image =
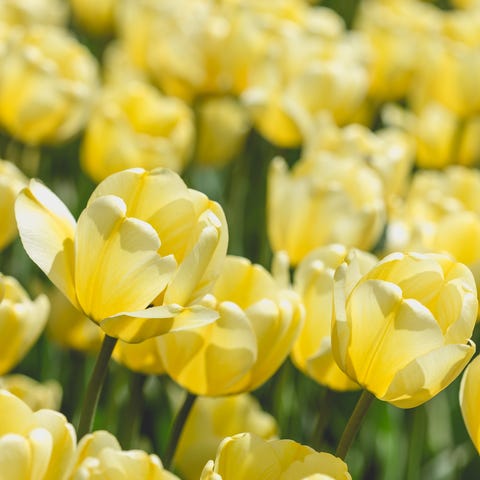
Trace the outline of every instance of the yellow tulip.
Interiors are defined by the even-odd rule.
[[[212,310],[195,304],[208,292],[219,273],[225,254],[228,236],[224,214],[220,206],[199,192],[188,189],[178,175],[165,169],[158,169],[150,172],[140,169],[131,169],[110,176],[97,187],[77,222],[59,198],[44,185],[34,179],[19,195],[16,204],[17,223],[23,244],[28,254],[72,304],[100,326],[109,335],[130,342],[138,342],[164,333],[172,329],[183,329],[213,322],[218,315]]]
[[[348,267],[354,258],[353,264],[358,270],[357,274],[362,275],[377,263],[377,259],[373,255],[354,249],[350,250],[338,244],[318,248],[304,258],[295,271],[294,282],[294,289],[301,296],[306,312],[304,324],[299,336],[294,345],[291,353],[292,359],[298,368],[319,383],[335,390],[352,390],[361,388],[341,371],[334,360],[331,349],[331,328],[334,312],[334,274],[336,269],[345,262]]]
[[[5,23],[11,26],[15,26],[56,25],[61,26],[66,23],[68,12],[65,3],[61,0],[36,0],[33,2],[30,0],[0,0],[0,22]]]
[[[478,355],[466,368],[463,375],[460,387],[459,398],[463,419],[470,437],[476,449],[480,454],[480,418],[478,409],[478,405],[480,397],[480,358]]]
[[[154,88],[146,83],[135,81],[130,81],[106,87],[89,119],[82,145],[81,158],[83,168],[91,178],[98,182],[111,174],[128,168],[141,167],[148,170],[158,167],[166,167],[178,172],[182,171],[191,155],[194,141],[194,133],[193,114],[189,107],[177,98],[164,96]]]
[[[161,375],[165,373],[165,370],[161,356],[159,346],[156,338],[151,338],[141,342],[133,344],[119,341],[116,345],[112,355],[115,361],[123,365],[132,371],[148,375]]]
[[[332,349],[338,365],[349,377],[380,399],[402,408],[411,408],[426,402],[450,384],[461,372],[475,352],[475,344],[470,340],[477,316],[478,304],[473,276],[465,265],[455,262],[450,256],[437,254],[393,253],[382,260],[356,283],[349,281],[348,270],[341,267],[337,270],[336,279],[340,287],[336,290],[334,322],[332,328]]]
[[[297,163],[289,173],[286,161],[280,158],[274,159],[269,170],[267,198],[267,224],[270,243],[274,252],[286,251],[293,265],[299,264],[302,258],[315,248],[332,243],[344,243],[348,246],[366,250],[373,248],[381,236],[385,222],[386,211],[382,181],[374,170],[367,166],[363,160],[353,157],[337,158],[328,152],[323,152],[318,157]]]
[[[123,451],[115,437],[106,431],[97,431],[83,437],[79,442],[76,454],[75,464],[68,480],[91,480],[105,478],[119,480],[180,480],[176,476],[165,470],[158,456],[139,450]]]
[[[0,390],[0,474],[2,478],[10,480],[37,479],[44,479],[67,480],[69,471],[74,460],[76,437],[73,426],[68,423],[63,415],[52,410],[41,410],[34,412],[21,400],[12,394],[4,390]]]
[[[0,375],[5,374],[14,367],[26,354],[39,337],[46,324],[49,311],[49,301],[45,295],[40,295],[32,302],[27,293],[13,277],[4,276],[0,274],[0,285],[3,293],[0,303],[0,352]]]
[[[271,275],[261,265],[251,264],[246,258],[229,256],[226,261],[222,273],[218,279],[210,296],[204,300],[211,308],[215,308],[219,316],[215,323],[194,330],[173,332],[158,339],[166,372],[178,383],[188,390],[199,395],[219,396],[253,390],[261,385],[278,369],[289,353],[303,321],[303,310],[297,295],[293,292],[279,289]]]
[[[86,31],[95,35],[102,36],[108,36],[114,31],[115,9],[115,0],[109,0],[96,1],[89,0],[69,0],[69,2],[75,22],[79,24]]]
[[[10,243],[16,236],[17,230],[14,213],[14,205],[16,196],[19,192],[27,183],[27,178],[10,162],[0,160],[0,250]]]
[[[271,439],[277,435],[277,425],[275,419],[270,415],[262,410],[258,402],[252,395],[242,394],[220,398],[198,397],[188,417],[181,435],[174,459],[174,464],[181,474],[184,480],[198,480],[204,466],[210,458],[214,458],[218,446],[225,437],[244,432],[250,432],[264,439]]]
[[[11,134],[27,144],[57,143],[66,140],[80,131],[88,118],[97,88],[98,81],[97,64],[94,58],[84,46],[60,28],[36,26],[29,29],[12,29],[4,42],[2,56],[2,74],[0,78],[0,124]]]
[[[59,410],[62,396],[62,389],[59,383],[55,380],[51,380],[41,383],[27,376],[19,374],[11,374],[0,378],[0,388],[8,391],[13,394],[24,402],[34,411],[42,409],[46,409]]]
[[[202,473],[201,480],[351,480],[347,465],[340,459],[328,453],[318,452],[307,446],[302,445],[292,440],[273,440],[267,441],[248,433],[243,433],[225,439],[219,447],[215,461],[208,462]]]

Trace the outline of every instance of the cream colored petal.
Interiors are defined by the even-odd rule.
[[[76,451],[75,457],[75,469],[88,457],[97,457],[104,448],[108,448],[116,450],[121,450],[120,445],[115,437],[107,431],[100,430],[86,435],[79,441]]]
[[[351,476],[348,472],[347,464],[339,458],[331,454],[323,452],[312,452],[304,457],[301,461],[294,462],[285,470],[279,480],[351,480]]]
[[[22,433],[33,427],[34,423],[32,419],[32,411],[24,402],[6,390],[0,390],[0,437],[9,433]]]
[[[369,280],[361,282],[354,290],[347,303],[347,315],[351,336],[348,352],[355,374],[355,379],[366,388],[381,397],[387,389],[397,371],[403,368],[414,359],[444,344],[442,333],[430,311],[415,300],[403,300],[399,286],[384,281]]]
[[[3,478],[10,480],[23,480],[30,479],[30,464],[31,458],[30,445],[24,437],[17,434],[7,434],[0,437],[0,471]]]
[[[51,460],[53,445],[53,439],[49,432],[43,428],[38,428],[30,431],[27,437],[30,444],[31,452],[31,468],[30,479],[40,479],[44,478],[48,468],[48,465]]]
[[[101,328],[109,335],[127,342],[136,343],[171,332],[187,330],[193,329],[207,325],[215,321],[219,315],[216,311],[199,305],[195,305],[191,307],[186,308],[173,304],[169,305],[148,308],[144,310],[129,312],[125,312],[106,318],[100,322]]]
[[[89,317],[98,322],[103,319],[121,312],[136,311],[147,307],[165,288],[175,268],[175,260],[171,257],[160,257],[157,252],[160,246],[160,242],[154,229],[143,221],[125,216],[126,208],[125,203],[117,196],[103,196],[91,203],[82,213],[79,219],[75,241],[76,253],[76,273],[75,282],[79,302],[83,310]]]
[[[15,211],[19,232],[24,248],[30,257],[69,300],[78,308],[78,304],[75,293],[74,280],[74,239],[76,223],[73,217],[67,208],[56,195],[45,186],[36,180],[31,180],[29,187],[20,192],[15,205]]]
[[[467,367],[464,372],[460,387],[459,398],[463,419],[468,432],[476,449],[480,454],[480,414],[478,404],[480,397],[480,356],[477,356]]]
[[[385,395],[382,399],[387,401],[401,408],[413,408],[427,401],[449,385],[462,371],[475,353],[475,345],[471,342],[465,345],[448,345],[434,350],[416,359],[404,368],[398,372]]]

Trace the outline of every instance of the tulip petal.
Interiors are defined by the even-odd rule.
[[[189,330],[207,325],[215,321],[219,316],[217,312],[208,308],[198,305],[186,308],[173,304],[171,305],[159,306],[131,312],[123,312],[104,319],[100,323],[101,328],[109,335],[130,343],[136,343],[171,332]]]
[[[384,394],[397,371],[403,368],[414,359],[444,344],[443,335],[435,319],[429,310],[416,300],[403,300],[400,288],[393,283],[375,280],[366,280],[359,284],[353,291],[347,303],[347,316],[351,332],[351,339],[348,349],[355,371],[353,378],[370,391],[379,396]]]
[[[475,353],[475,345],[471,342],[464,345],[447,345],[436,349],[414,360],[396,374],[390,386],[385,394],[381,399],[401,408],[413,408],[427,401],[449,385],[462,371]]]
[[[19,232],[24,248],[30,257],[48,277],[52,282],[70,301],[73,305],[79,308],[75,292],[74,281],[74,248],[73,244],[76,226],[76,222],[67,208],[55,194],[38,181],[31,180],[29,186],[20,193],[15,204],[15,211]]]
[[[460,388],[459,399],[463,418],[468,432],[477,451],[480,452],[480,418],[478,410],[478,403],[480,396],[480,356],[477,356],[467,367],[463,375]]]
[[[76,253],[76,288],[79,302],[84,312],[91,318],[97,322],[120,312],[136,311],[145,308],[164,290],[174,271],[176,265],[172,256],[162,258],[157,252],[160,246],[158,236],[154,229],[146,222],[125,216],[126,208],[125,203],[117,196],[103,196],[91,203],[82,213],[79,219],[75,241]]]
[[[10,433],[0,437],[0,471],[3,477],[4,478],[10,480],[24,480],[30,478],[30,465],[31,457],[30,446],[25,438],[17,434]]]

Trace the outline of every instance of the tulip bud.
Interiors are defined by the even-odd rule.
[[[476,449],[480,454],[480,418],[478,408],[478,404],[480,397],[480,357],[477,356],[467,367],[464,372],[460,387],[459,398],[462,414],[468,433]]]
[[[41,410],[34,412],[21,400],[12,394],[4,390],[0,390],[0,471],[3,478],[8,479],[67,479],[74,457],[76,441],[76,436],[73,426],[67,422],[63,415],[52,410]]]
[[[115,437],[106,431],[97,431],[93,433],[85,435],[80,441],[77,448],[75,464],[71,478],[75,480],[92,480],[100,478],[117,478],[151,480],[180,480],[176,476],[165,470],[158,456],[138,450],[123,451]]]
[[[478,307],[475,283],[471,272],[465,265],[455,262],[450,256],[437,254],[395,253],[384,258],[355,284],[348,282],[347,269],[339,268],[335,277],[338,286],[335,299],[335,319],[332,326],[332,349],[338,365],[349,377],[378,398],[401,408],[411,408],[426,402],[450,384],[461,372],[475,352],[475,346],[470,339],[475,323]]]
[[[10,162],[0,160],[0,251],[9,244],[15,237],[17,233],[16,223],[14,213],[14,205],[16,197],[19,192],[27,183],[27,178]]]
[[[81,157],[83,168],[97,183],[109,175],[128,168],[139,167],[149,170],[158,167],[166,167],[178,172],[182,171],[191,155],[194,139],[193,115],[189,107],[180,100],[172,97],[165,97],[148,84],[134,81],[113,86],[106,87],[88,123],[83,142]]]
[[[33,145],[61,142],[77,134],[84,125],[89,114],[97,86],[97,64],[88,50],[62,29],[51,27],[36,26],[26,30],[18,28],[12,30],[4,42],[4,51],[2,55],[2,74],[0,78],[0,124],[12,135],[24,142]]]
[[[208,462],[204,469],[200,480],[260,480],[266,478],[267,471],[269,478],[284,479],[300,479],[351,480],[347,465],[340,459],[328,453],[318,452],[307,446],[302,445],[292,440],[274,440],[266,441],[250,433],[244,433],[225,438],[218,450],[215,461]]]
[[[45,326],[49,312],[49,303],[46,295],[40,295],[32,302],[27,293],[13,277],[4,276],[0,274],[0,282],[3,292],[3,297],[0,303],[0,352],[0,375],[5,374],[20,362],[38,338]]]
[[[103,36],[107,36],[112,33],[114,29],[115,11],[115,0],[69,0],[70,5],[75,22],[79,24],[86,31],[94,35]]]
[[[184,480],[198,480],[204,466],[210,458],[214,458],[217,449],[223,438],[243,432],[250,432],[264,439],[272,439],[277,433],[278,428],[274,418],[262,410],[258,402],[252,395],[242,394],[219,398],[198,397],[190,413],[183,429],[175,455],[174,462]]]

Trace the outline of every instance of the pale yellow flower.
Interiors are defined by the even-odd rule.
[[[74,21],[80,25],[86,31],[95,35],[106,36],[112,33],[114,29],[115,17],[115,0],[69,0],[70,7],[73,13]]]
[[[292,440],[274,440],[266,441],[254,435],[247,433],[243,433],[225,439],[219,447],[215,461],[208,462],[202,473],[201,480],[351,480],[347,465],[340,459],[328,453],[318,452],[307,446],[302,445]]]
[[[332,349],[338,365],[351,378],[380,399],[402,408],[411,408],[426,402],[450,384],[461,372],[475,352],[475,344],[470,340],[476,320],[478,307],[475,283],[472,274],[465,265],[455,262],[450,256],[437,254],[394,253],[386,257],[356,282],[352,282],[347,268],[338,268],[335,279],[338,283],[335,300],[335,313],[332,329]]]
[[[331,349],[331,325],[334,319],[334,291],[335,287],[334,274],[337,268],[344,263],[349,266],[354,258],[353,268],[359,270],[355,273],[359,276],[365,273],[378,262],[373,255],[354,249],[350,249],[338,244],[317,248],[304,258],[295,270],[294,281],[294,290],[300,295],[306,312],[304,325],[293,347],[291,355],[293,361],[298,368],[317,382],[334,390],[352,390],[360,388],[357,383],[353,382],[340,370],[335,361]]]
[[[163,363],[157,338],[151,338],[139,343],[127,343],[120,340],[116,345],[112,355],[113,359],[133,371],[147,375],[161,375],[165,373],[165,369]]]
[[[463,418],[470,437],[476,449],[480,454],[480,418],[478,409],[478,405],[480,398],[480,357],[477,356],[467,367],[464,372],[460,386],[459,399]]]
[[[17,230],[14,213],[14,205],[16,196],[23,187],[27,184],[28,180],[15,165],[7,161],[0,160],[0,246],[0,250],[10,243],[16,236]]]
[[[86,48],[64,30],[52,27],[35,26],[29,29],[14,28],[4,41],[2,57],[2,74],[0,78],[0,123],[9,133],[27,144],[57,143],[70,138],[82,129],[90,112],[97,88],[98,78],[96,61]]]
[[[41,294],[33,302],[15,278],[0,274],[0,287],[3,294],[0,303],[0,352],[0,375],[7,373],[22,359],[37,340],[46,325],[49,309],[49,302],[46,296]]]
[[[83,437],[80,441],[77,448],[75,462],[72,472],[68,478],[70,480],[92,480],[101,479],[122,480],[180,480],[176,476],[165,470],[158,456],[139,450],[123,451],[115,437],[106,431],[97,431]]]
[[[2,478],[11,480],[16,479],[44,479],[67,480],[69,471],[74,460],[76,437],[73,426],[68,423],[63,415],[52,410],[41,410],[34,412],[21,400],[12,394],[4,390],[0,390],[0,470]]]
[[[225,218],[221,207],[201,193],[187,188],[179,176],[169,170],[159,169],[150,172],[140,169],[131,169],[110,176],[97,187],[77,222],[59,198],[40,182],[32,180],[29,187],[21,192],[16,203],[17,222],[24,247],[29,255],[76,308],[83,312],[109,335],[131,342],[138,342],[161,334],[171,329],[181,329],[212,322],[218,315],[211,310],[195,304],[208,292],[219,273],[226,250],[228,236]]]
[[[377,173],[359,158],[347,157],[340,159],[328,152],[323,152],[314,158],[298,162],[289,173],[286,161],[278,157],[272,162],[268,176],[267,207],[267,224],[270,243],[274,252],[286,251],[293,265],[299,264],[302,258],[315,248],[332,243],[343,243],[348,246],[366,250],[373,248],[379,239],[385,223],[386,209],[382,182]]]
[[[280,366],[288,355],[301,326],[303,318],[303,309],[295,292],[280,289],[270,274],[261,265],[251,264],[246,258],[229,256],[226,261],[222,273],[218,279],[210,296],[204,299],[205,304],[217,311],[219,316],[218,320],[210,325],[186,332],[175,332],[158,339],[166,372],[178,383],[188,390],[197,394],[215,396],[254,390],[266,381]]]
[[[65,3],[61,0],[0,0],[0,21],[12,26],[56,25],[61,26],[66,23],[68,12]]]
[[[258,402],[253,396],[246,394],[241,394],[219,398],[198,397],[195,402],[186,422],[174,457],[174,464],[181,474],[184,480],[198,480],[204,466],[210,458],[214,458],[218,446],[225,437],[244,432],[251,432],[265,439],[275,438],[278,429],[275,419],[270,415],[262,410]]]
[[[81,155],[82,166],[89,176],[98,182],[113,173],[129,168],[138,167],[149,169],[164,167],[180,172],[190,159],[194,142],[194,130],[193,113],[189,107],[178,98],[164,96],[150,85],[137,81],[131,81],[112,86],[106,86],[88,122],[82,146]]]

